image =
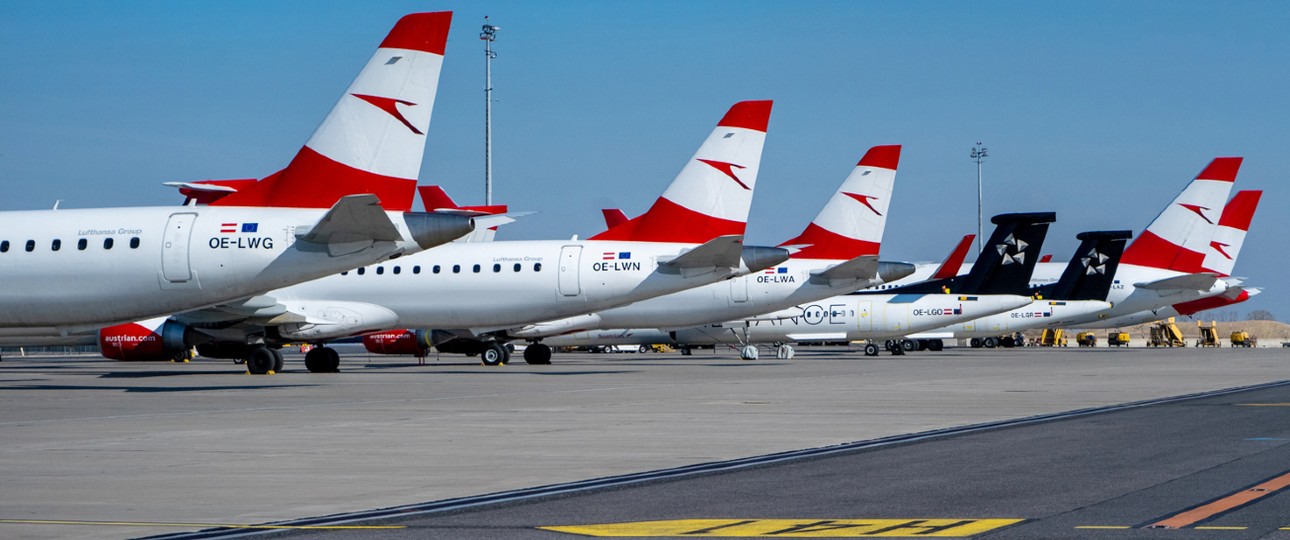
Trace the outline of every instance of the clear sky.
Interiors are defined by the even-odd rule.
[[[888,260],[937,260],[976,225],[975,166],[967,154],[977,140],[990,148],[985,170],[985,212],[1057,211],[1045,250],[1066,261],[1081,230],[1142,229],[1214,156],[1245,156],[1236,188],[1266,190],[1235,272],[1266,291],[1235,310],[1266,309],[1290,321],[1284,259],[1290,232],[1285,176],[1290,169],[1290,3],[1278,1],[1218,2],[897,2],[663,2],[155,1],[84,2],[7,0],[0,13],[0,210],[65,207],[178,204],[179,197],[161,181],[262,177],[284,166],[313,131],[399,16],[413,11],[455,10],[421,181],[442,185],[462,203],[480,204],[483,198],[483,48],[477,36],[485,14],[501,27],[495,47],[494,162],[495,201],[539,212],[505,228],[502,238],[532,239],[594,234],[603,228],[598,209],[611,205],[637,215],[661,192],[732,102],[749,99],[776,100],[748,231],[750,244],[774,244],[797,235],[870,145],[905,145],[883,248]]]

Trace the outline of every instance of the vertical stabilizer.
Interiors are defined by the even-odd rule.
[[[400,19],[361,72],[304,146],[286,168],[254,184],[237,190],[210,203],[221,206],[263,206],[329,208],[345,195],[369,193],[377,195],[386,210],[411,210],[417,176],[420,170],[451,18],[451,12],[410,14]]]
[[[594,240],[610,240],[703,243],[720,236],[743,235],[757,178],[772,102],[768,101],[747,101],[734,104],[665,191],[647,212],[590,238]]]
[[[1155,219],[1137,239],[1126,249],[1122,263],[1188,273],[1204,272],[1203,262],[1215,229],[1220,210],[1229,195],[1242,161],[1241,157],[1221,157],[1213,160]]]
[[[796,259],[821,259],[846,260],[865,255],[878,255],[900,157],[901,145],[875,146],[868,150],[838,190],[800,235],[781,244],[781,246],[805,246],[791,256]]]
[[[1132,236],[1132,231],[1095,231],[1081,233],[1076,236],[1081,242],[1059,280],[1055,283],[1038,288],[1038,292],[1044,299],[1067,300],[1106,300],[1122,257],[1125,245]]]
[[[1203,268],[1224,276],[1230,276],[1232,272],[1262,194],[1259,190],[1239,191],[1224,208],[1213,236],[1205,253]]]

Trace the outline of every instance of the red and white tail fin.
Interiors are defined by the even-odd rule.
[[[613,208],[607,208],[602,210],[602,214],[607,228],[613,228],[630,220],[621,209]]]
[[[901,152],[901,145],[874,146],[868,150],[834,195],[800,235],[781,244],[785,246],[799,245],[804,247],[791,256],[796,259],[823,259],[846,260],[861,256],[878,254]]]
[[[1192,273],[1204,272],[1203,263],[1215,230],[1220,207],[1227,200],[1242,162],[1241,157],[1221,157],[1213,160],[1155,219],[1146,229],[1124,252],[1121,263]]]
[[[222,206],[262,206],[328,208],[344,195],[375,193],[386,210],[410,210],[425,148],[425,134],[429,125],[451,19],[451,12],[411,14],[401,18],[348,89],[305,145],[286,168],[250,186],[242,187],[210,204]]]
[[[1053,255],[1051,254],[1046,254],[1042,255],[1039,261],[1041,263],[1048,263],[1052,261]]]
[[[694,243],[700,244],[721,236],[743,235],[755,185],[772,105],[772,101],[746,101],[734,104],[661,196],[646,213],[591,237],[590,240],[613,240]]]
[[[471,215],[489,215],[504,214],[508,212],[508,205],[500,205],[460,206],[439,186],[418,186],[417,190],[421,197],[423,206],[426,212],[436,212],[457,213]],[[494,240],[498,226],[491,227],[478,227],[470,233],[456,240],[466,242],[482,242]]]
[[[1230,277],[1262,194],[1261,190],[1248,190],[1238,192],[1224,208],[1213,236],[1206,251],[1203,267],[1207,270]]]
[[[929,280],[942,279],[947,279],[955,277],[959,274],[968,253],[972,246],[972,242],[976,239],[976,234],[969,234],[964,236],[941,264]]]

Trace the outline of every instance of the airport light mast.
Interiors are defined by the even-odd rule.
[[[983,248],[983,221],[982,216],[983,212],[982,167],[983,160],[988,156],[987,148],[983,147],[981,142],[978,141],[971,151],[970,158],[976,161],[977,169],[978,199],[978,232],[977,236],[978,244],[978,254]]]
[[[482,27],[480,39],[485,41],[486,77],[485,84],[485,99],[486,103],[485,112],[485,204],[492,206],[492,169],[491,146],[491,95],[492,91],[491,76],[491,60],[496,58],[496,52],[492,50],[491,45],[496,40],[496,33],[501,27],[490,24],[489,17],[485,15],[485,23]]]

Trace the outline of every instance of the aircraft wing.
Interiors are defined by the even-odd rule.
[[[348,195],[339,199],[317,223],[296,235],[298,240],[327,246],[334,256],[347,253],[366,247],[375,241],[399,241],[402,236],[381,206],[378,198],[374,194]]]
[[[1181,275],[1149,282],[1135,283],[1135,287],[1154,291],[1177,290],[1207,290],[1213,287],[1219,277],[1215,274],[1205,273],[1194,273]]]

